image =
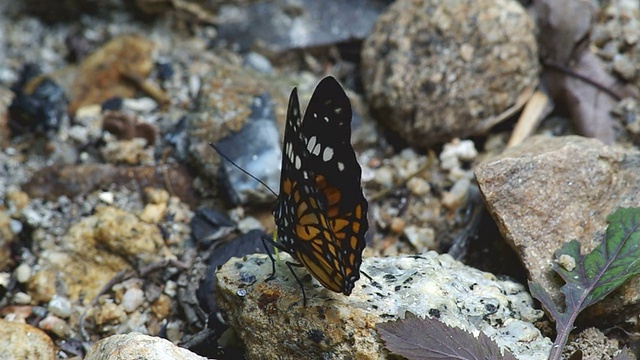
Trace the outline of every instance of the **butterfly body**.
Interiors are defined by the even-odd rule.
[[[350,102],[339,83],[332,77],[326,77],[317,86],[304,115],[301,114],[296,88],[292,91],[288,107],[284,138],[280,190],[273,212],[277,230],[277,238],[273,243],[277,248],[288,253],[311,273],[323,286],[332,291],[349,295],[360,276],[360,266],[362,259],[362,252],[366,245],[364,237],[368,228],[367,216],[368,206],[361,189],[361,169],[350,141],[352,112]]]

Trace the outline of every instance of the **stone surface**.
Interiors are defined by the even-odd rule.
[[[249,122],[276,121],[279,129],[283,129],[288,95],[292,88],[292,84],[246,68],[242,68],[220,58],[212,57],[208,61],[215,66],[208,65],[207,71],[203,71],[197,102],[198,108],[189,115],[185,133],[188,140],[187,151],[197,173],[209,182],[209,186],[201,189],[205,192],[216,192],[220,184],[220,167],[221,157],[210,147],[209,143],[231,138],[242,131]],[[242,148],[249,143],[270,143],[274,141],[261,139],[258,131],[252,131],[253,138],[234,137],[237,141],[236,147]],[[256,102],[260,103],[267,93],[274,105],[264,115],[264,108],[254,113]],[[261,172],[268,173],[267,177],[278,178],[279,174],[278,166],[261,169]],[[243,163],[245,169],[250,171],[260,167],[263,163],[254,161]],[[262,185],[254,181],[246,183],[257,192],[264,192]],[[264,137],[270,137],[271,130]]]
[[[280,53],[287,50],[325,45],[363,39],[368,35],[378,15],[387,5],[385,0],[316,1],[312,0],[284,1],[278,0],[266,2],[261,1],[249,6],[240,6],[236,4],[222,7],[218,14],[218,35],[215,40],[220,43],[246,50],[258,47],[266,53]]]
[[[242,259],[233,258],[218,270],[216,292],[218,303],[226,312],[226,318],[231,327],[240,335],[246,345],[248,358],[277,358],[281,359],[330,358],[386,359],[384,346],[376,335],[375,326],[379,323],[403,317],[406,311],[422,316],[436,316],[445,323],[469,330],[481,330],[521,359],[546,359],[552,341],[543,337],[531,323],[542,317],[542,311],[533,309],[533,301],[522,285],[509,281],[499,280],[491,274],[467,267],[448,256],[430,252],[426,254],[384,258],[365,258],[361,267],[373,280],[362,277],[349,297],[329,291],[313,280],[312,286],[302,270],[296,269],[306,290],[307,306],[303,307],[300,287],[284,264],[276,265],[276,279],[265,282],[271,270],[271,263],[266,255],[251,255]],[[279,254],[283,262],[291,258],[285,254]]]
[[[362,47],[362,80],[370,105],[372,115],[395,131],[412,146],[425,148],[448,141],[456,137],[462,138],[485,131],[496,123],[495,117],[516,103],[519,95],[537,84],[539,67],[536,42],[533,23],[519,3],[513,0],[420,0],[399,0],[394,3],[380,16],[372,33]]]
[[[619,352],[619,344],[617,340],[607,338],[598,328],[586,328],[570,340],[563,352],[564,358],[569,358],[572,354],[578,350],[582,352],[582,359],[615,359],[615,355]]]
[[[162,234],[156,225],[143,222],[137,216],[114,207],[104,206],[97,208],[95,214],[85,218],[73,225],[58,246],[43,250],[39,259],[39,270],[29,281],[30,294],[38,301],[49,301],[54,290],[49,287],[39,287],[40,283],[49,281],[61,287],[72,302],[78,301],[82,297],[85,302],[90,302],[102,287],[121,270],[131,269],[131,264],[148,264],[172,256],[163,242]]]
[[[575,239],[581,242],[581,251],[586,254],[602,241],[606,227],[606,217],[618,207],[640,206],[640,152],[616,146],[606,146],[598,140],[575,136],[555,137],[536,136],[519,146],[510,149],[476,167],[476,177],[488,208],[506,240],[519,255],[532,280],[540,283],[557,301],[560,296],[559,285],[551,270],[553,254],[565,242]],[[603,321],[615,323],[625,316],[623,310],[629,310],[640,303],[640,279],[634,278],[601,302],[586,309],[586,317],[598,316]]]
[[[133,96],[137,90],[131,78],[143,79],[149,74],[153,67],[152,54],[154,43],[141,36],[127,35],[113,39],[82,61],[68,90],[71,96],[71,102],[69,106],[69,112],[73,114],[79,108],[86,105],[99,104],[108,99],[114,97],[128,98]]]
[[[23,323],[11,322],[0,319],[0,359],[14,359],[37,360],[52,360],[56,359],[55,348],[52,340],[44,331],[29,325]]]
[[[197,355],[186,349],[181,348],[162,338],[145,335],[137,333],[131,333],[124,335],[113,335],[98,342],[90,349],[84,360],[135,360],[140,359],[169,360],[206,360],[206,358]]]
[[[11,247],[14,242],[17,241],[17,235],[13,233],[10,225],[11,219],[10,214],[5,211],[0,211],[0,271],[4,271],[9,270],[10,266],[13,264],[13,260],[11,258]]]

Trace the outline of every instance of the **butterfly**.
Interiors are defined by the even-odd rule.
[[[303,302],[306,307],[306,294],[292,267],[305,267],[311,275],[329,290],[346,295],[350,295],[359,276],[368,225],[367,217],[368,205],[361,187],[361,169],[350,141],[352,112],[349,99],[336,79],[330,76],[319,82],[302,117],[296,87],[292,90],[288,106],[282,154],[282,163],[279,195],[273,209],[276,231],[275,239],[268,239],[275,247],[290,254],[297,263],[287,262],[288,267],[300,285],[303,293]],[[271,276],[275,276],[275,262]]]

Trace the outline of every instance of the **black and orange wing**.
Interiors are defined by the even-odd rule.
[[[326,77],[316,88],[302,119],[296,89],[290,96],[283,149],[282,175],[280,193],[274,212],[279,239],[276,245],[294,256],[326,288],[349,295],[360,275],[361,254],[365,246],[365,234],[368,229],[367,214],[368,206],[361,189],[361,170],[350,142],[352,112],[350,102],[339,83],[332,77]]]

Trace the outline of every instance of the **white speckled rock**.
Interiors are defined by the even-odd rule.
[[[420,316],[435,316],[446,323],[471,331],[482,331],[520,359],[546,359],[552,343],[531,324],[542,316],[544,312],[533,308],[533,301],[522,285],[511,281],[499,280],[493,275],[468,267],[446,255],[430,252],[425,254],[387,258],[366,258],[361,267],[373,280],[362,277],[349,297],[331,292],[318,284],[314,279],[311,284],[304,270],[298,270],[307,294],[307,308],[302,307],[302,296],[299,286],[284,265],[278,265],[276,279],[265,282],[271,270],[271,263],[266,255],[253,255],[243,259],[233,258],[217,272],[217,295],[219,306],[226,311],[226,319],[244,341],[249,358],[277,358],[281,359],[332,358],[386,359],[386,351],[375,330],[375,324],[404,317],[405,312],[409,311]],[[285,254],[281,254],[283,262],[291,259]]]
[[[138,333],[130,333],[125,335],[114,335],[104,339],[95,344],[86,355],[85,360],[135,360],[139,359],[168,360],[206,360],[206,358],[197,355],[184,348],[181,348],[162,338],[145,335]]]

